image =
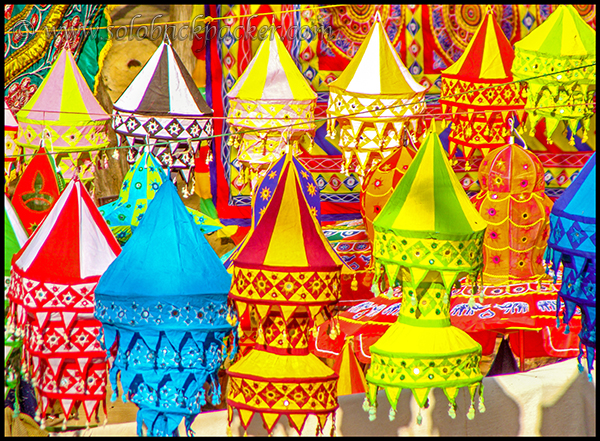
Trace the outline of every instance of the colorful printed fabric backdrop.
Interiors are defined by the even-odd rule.
[[[227,114],[229,106],[226,95],[241,75],[259,46],[261,26],[275,25],[286,46],[299,68],[318,94],[316,113],[317,127],[315,143],[310,150],[306,145],[300,160],[313,174],[321,190],[323,220],[358,218],[360,183],[355,175],[348,176],[340,172],[342,161],[336,143],[326,140],[325,111],[328,99],[328,85],[343,71],[369,31],[376,11],[380,13],[388,34],[406,66],[418,82],[429,87],[430,99],[434,99],[440,91],[442,70],[451,65],[461,56],[483,17],[486,5],[348,5],[326,8],[322,5],[302,5],[321,9],[297,11],[301,5],[207,5],[202,8],[205,16],[230,18],[213,21],[208,28],[208,35],[219,35],[220,39],[197,35],[193,48],[197,57],[207,62],[207,100],[218,116]],[[211,186],[219,216],[226,222],[244,224],[249,223],[251,194],[249,185],[242,182],[235,153],[227,144],[228,136],[215,139],[215,160],[211,165]],[[531,149],[540,155],[547,170],[547,182],[551,197],[556,197],[567,185],[595,147],[595,117],[592,123],[592,135],[586,144],[576,137],[576,146],[570,146],[562,130],[558,130],[550,146],[545,139],[543,122],[537,128],[535,138],[525,138]],[[548,18],[557,5],[495,5],[495,11],[500,25],[513,45]],[[468,192],[478,192],[477,164],[468,172],[464,170],[464,162],[460,158],[454,169]],[[595,29],[595,5],[575,5],[583,18]],[[226,123],[215,120],[215,133],[228,132]],[[431,102],[427,111],[429,115],[441,112],[437,103]],[[441,136],[446,148],[448,127]],[[271,12],[275,15],[257,15]]]
[[[82,30],[91,28],[104,27],[110,24],[109,9],[106,5],[87,4],[75,5],[5,5],[4,15],[5,19],[4,79],[5,99],[15,114],[33,95],[45,77],[54,61],[64,46],[71,50],[86,81],[91,90],[95,91],[103,58],[110,47],[107,29]]]

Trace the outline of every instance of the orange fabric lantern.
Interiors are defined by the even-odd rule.
[[[549,234],[549,218],[552,202],[545,192],[544,167],[535,154],[529,152],[517,144],[508,144],[491,152],[485,157],[479,170],[479,180],[482,190],[471,199],[488,226],[484,239],[484,262],[483,281],[484,285],[504,285],[514,282],[533,282],[546,277],[543,265],[543,257]]]

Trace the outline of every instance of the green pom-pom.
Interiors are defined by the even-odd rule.
[[[484,404],[483,399],[480,399],[478,406],[478,409],[480,413],[485,413],[486,409]]]
[[[422,424],[422,416],[419,412],[419,415],[417,417],[417,424],[420,425]]]
[[[363,402],[362,407],[365,412],[368,412],[371,406],[370,405],[369,401],[367,397],[366,396]]]
[[[369,421],[374,421],[376,418],[376,411],[375,407],[371,407],[369,410]]]
[[[396,413],[395,409],[392,406],[390,409],[389,416],[389,420],[392,421],[395,419]]]
[[[475,306],[475,301],[473,296],[471,295],[468,301],[468,306],[472,308]]]
[[[470,420],[473,420],[475,415],[475,411],[474,406],[472,403],[467,414],[467,418]]]
[[[453,419],[457,418],[456,417],[456,412],[455,407],[451,402],[449,406],[448,415]]]

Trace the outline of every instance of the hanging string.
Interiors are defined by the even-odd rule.
[[[463,95],[492,89],[510,84],[524,83],[530,80],[567,72],[574,70],[595,66],[596,62],[591,64],[582,66],[548,74],[544,74],[524,79],[498,85],[494,85],[465,92],[444,96],[444,98],[449,98],[458,97]],[[266,130],[261,128],[237,130],[236,134],[243,135],[249,133],[259,132],[262,133],[279,131],[279,129],[291,128],[297,126],[303,126],[307,124],[305,119],[300,118],[266,117],[262,117],[259,119],[282,120],[299,119],[303,122],[280,125]],[[471,112],[467,111],[461,112],[435,113],[414,115],[410,117],[414,119],[438,117],[439,118],[448,116],[472,114],[472,115],[485,114],[486,110],[476,110]],[[403,104],[383,107],[380,111],[435,102],[440,99],[435,97],[433,98],[426,98],[416,103]],[[551,109],[570,107],[575,107],[582,104],[567,104],[564,105],[525,107],[524,111]],[[223,133],[202,137],[190,138],[190,141],[206,141],[232,135],[229,133]],[[249,119],[247,118],[223,116],[194,117],[194,119],[199,120],[209,119],[214,120],[218,120]],[[55,110],[39,110],[40,112],[91,115],[93,114],[82,112],[74,112]],[[332,117],[316,118],[309,121],[315,124],[339,118],[334,116]],[[363,110],[343,116],[348,117],[359,116],[366,113],[370,113],[370,110]],[[123,146],[109,147],[94,149],[99,151],[111,149],[125,148],[130,149],[129,145]],[[10,155],[4,156],[7,158],[16,158],[30,156],[30,154],[22,154]],[[117,115],[107,115],[108,119],[116,118]],[[594,103],[584,105],[590,107],[595,106]],[[84,151],[72,150],[73,153],[79,153]],[[57,154],[61,152],[50,152],[53,154]],[[135,145],[141,147],[146,145]]]
[[[326,9],[347,6],[349,4],[339,4],[337,5],[317,6],[305,7],[277,12],[273,11],[269,12],[249,14],[228,15],[219,17],[213,17],[209,16],[198,19],[204,23],[210,23],[218,21],[251,17],[268,16],[266,15],[274,16],[278,14],[282,15],[287,13],[302,12],[314,10]],[[56,32],[93,31],[104,30],[110,30],[123,27],[125,25],[109,25],[111,26],[93,27],[86,27],[64,28],[55,29]],[[155,23],[150,23],[132,24],[125,26],[131,29],[144,26],[165,26],[181,24],[189,24],[191,20],[181,20],[179,21],[174,21]],[[46,32],[45,27],[44,29],[32,30],[27,30],[5,31],[5,34],[28,34]]]

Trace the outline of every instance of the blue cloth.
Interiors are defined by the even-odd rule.
[[[596,174],[596,153],[594,153],[572,183],[555,203],[550,215],[550,224],[551,230],[545,258],[547,262],[552,262],[552,267],[556,272],[561,262],[563,266],[563,279],[561,288],[558,294],[558,312],[562,300],[565,304],[563,322],[568,324],[578,306],[582,311],[582,329],[579,335],[581,344],[586,347],[588,372],[592,370],[595,357],[596,337]]]
[[[189,433],[193,421],[210,395],[213,405],[220,402],[221,390],[217,375],[219,369],[226,357],[235,355],[235,309],[226,301],[232,278],[195,224],[178,195],[175,186],[166,179],[148,206],[146,213],[127,245],[103,275],[95,290],[95,317],[103,323],[99,339],[109,351],[115,344],[116,354],[109,378],[116,392],[118,372],[124,395],[138,406],[138,433],[141,434],[142,423],[146,424],[150,436],[178,436],[177,427],[184,417]],[[204,387],[205,382],[209,385],[207,394]]]

